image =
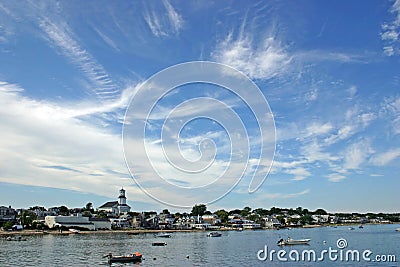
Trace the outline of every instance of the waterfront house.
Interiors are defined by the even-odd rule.
[[[220,224],[221,222],[221,221],[217,215],[215,214],[210,214],[208,215],[203,215],[202,218],[203,222],[208,224],[213,225]]]
[[[263,218],[263,219],[265,223],[265,227],[270,228],[278,228],[282,226],[279,220],[273,216],[267,216]]]
[[[16,212],[11,206],[7,207],[4,206],[0,206],[0,222],[10,221],[14,221],[16,218]]]

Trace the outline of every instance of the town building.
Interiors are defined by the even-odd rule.
[[[10,221],[14,221],[16,217],[16,212],[11,206],[7,207],[3,206],[0,206],[0,222]]]
[[[58,215],[60,216],[45,216],[45,223],[50,229],[55,228],[59,228],[63,227],[68,228],[82,228],[92,230],[111,229],[111,224],[110,220],[101,218],[94,218],[84,217],[80,215],[76,216],[64,216]]]
[[[122,214],[126,214],[126,213],[130,212],[131,206],[127,205],[125,191],[122,187],[119,192],[119,194],[118,201],[113,201],[107,202],[98,208],[98,211],[103,211],[111,215],[112,216],[118,216]]]

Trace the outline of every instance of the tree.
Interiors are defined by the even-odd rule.
[[[13,225],[13,222],[9,221],[8,221],[4,223],[3,228],[6,230],[11,229]]]
[[[91,212],[89,210],[85,210],[82,214],[83,217],[87,217],[91,218],[92,216]]]
[[[283,225],[285,225],[285,218],[282,216],[280,215],[275,218]]]
[[[91,202],[88,202],[85,206],[85,210],[93,213],[94,212],[93,205]]]
[[[31,228],[34,220],[38,219],[37,218],[36,214],[30,211],[26,210],[24,210],[21,214],[19,219],[21,224],[25,228]]]
[[[321,209],[316,209],[318,210],[314,211],[314,214],[319,215],[327,215],[328,214],[325,210]]]
[[[307,214],[305,215],[303,215],[300,219],[300,221],[303,225],[307,224],[311,224],[313,220],[312,219],[311,215]]]
[[[230,211],[229,210],[229,215],[240,214],[241,214],[241,210],[237,209],[235,209]]]
[[[98,213],[97,211],[97,216],[95,217],[100,218],[107,218],[107,213],[104,211],[99,211]]]
[[[270,213],[268,210],[262,208],[258,208],[252,211],[259,215],[263,217],[271,214]]]
[[[295,210],[298,215],[302,215],[303,210],[302,207],[297,207],[296,210]]]
[[[218,216],[222,223],[226,223],[228,220],[228,212],[222,209],[223,210],[219,210],[214,213]]]
[[[69,215],[69,209],[65,206],[61,206],[60,205],[59,210],[60,215],[66,215],[64,216]]]
[[[170,214],[169,210],[168,209],[164,209],[162,212],[162,214]]]
[[[201,216],[204,215],[205,211],[206,213],[207,208],[205,204],[200,204],[193,206],[191,213],[194,216],[199,216],[197,215]]]

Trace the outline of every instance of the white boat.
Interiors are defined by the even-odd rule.
[[[217,232],[211,232],[207,234],[207,237],[218,237],[222,236],[222,234]]]
[[[354,230],[356,228],[352,227],[347,228],[350,230]]]
[[[170,234],[166,233],[158,233],[160,234],[156,234],[153,236],[160,238],[169,238],[172,236]]]
[[[79,230],[71,228],[69,229],[68,229],[70,233],[77,234],[79,233]]]
[[[289,245],[304,245],[309,243],[311,239],[297,239],[299,240],[291,239],[289,236],[286,240],[282,239],[278,241],[278,245],[280,246]]]
[[[396,231],[400,232],[400,228],[397,228]]]

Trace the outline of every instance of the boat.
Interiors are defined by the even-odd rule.
[[[160,234],[155,234],[154,237],[161,238],[169,238],[172,236],[170,234],[166,233],[158,233]]]
[[[311,239],[297,239],[299,240],[291,239],[289,236],[286,240],[282,239],[279,240],[277,244],[278,246],[293,245],[308,245]]]
[[[363,225],[361,225],[357,228],[363,229],[364,228]]]
[[[108,258],[108,262],[109,264],[116,263],[130,263],[141,262],[142,260],[142,254],[138,253],[140,252],[134,252],[136,253],[125,255],[121,255],[115,256],[110,253],[104,256]]]
[[[354,230],[356,228],[352,227],[347,228],[350,230]]]
[[[20,237],[22,236],[17,237],[13,237],[13,238],[9,236],[9,237],[6,238],[7,241],[27,241],[27,239],[25,238]]]
[[[152,246],[165,246],[168,244],[165,242],[154,242],[153,241]]]
[[[79,230],[71,228],[67,230],[69,231],[69,232],[73,234],[78,234],[79,232]]]
[[[396,231],[400,232],[400,228],[398,228],[394,231]]]
[[[211,232],[207,234],[207,237],[218,237],[222,236],[222,234],[217,232]]]

